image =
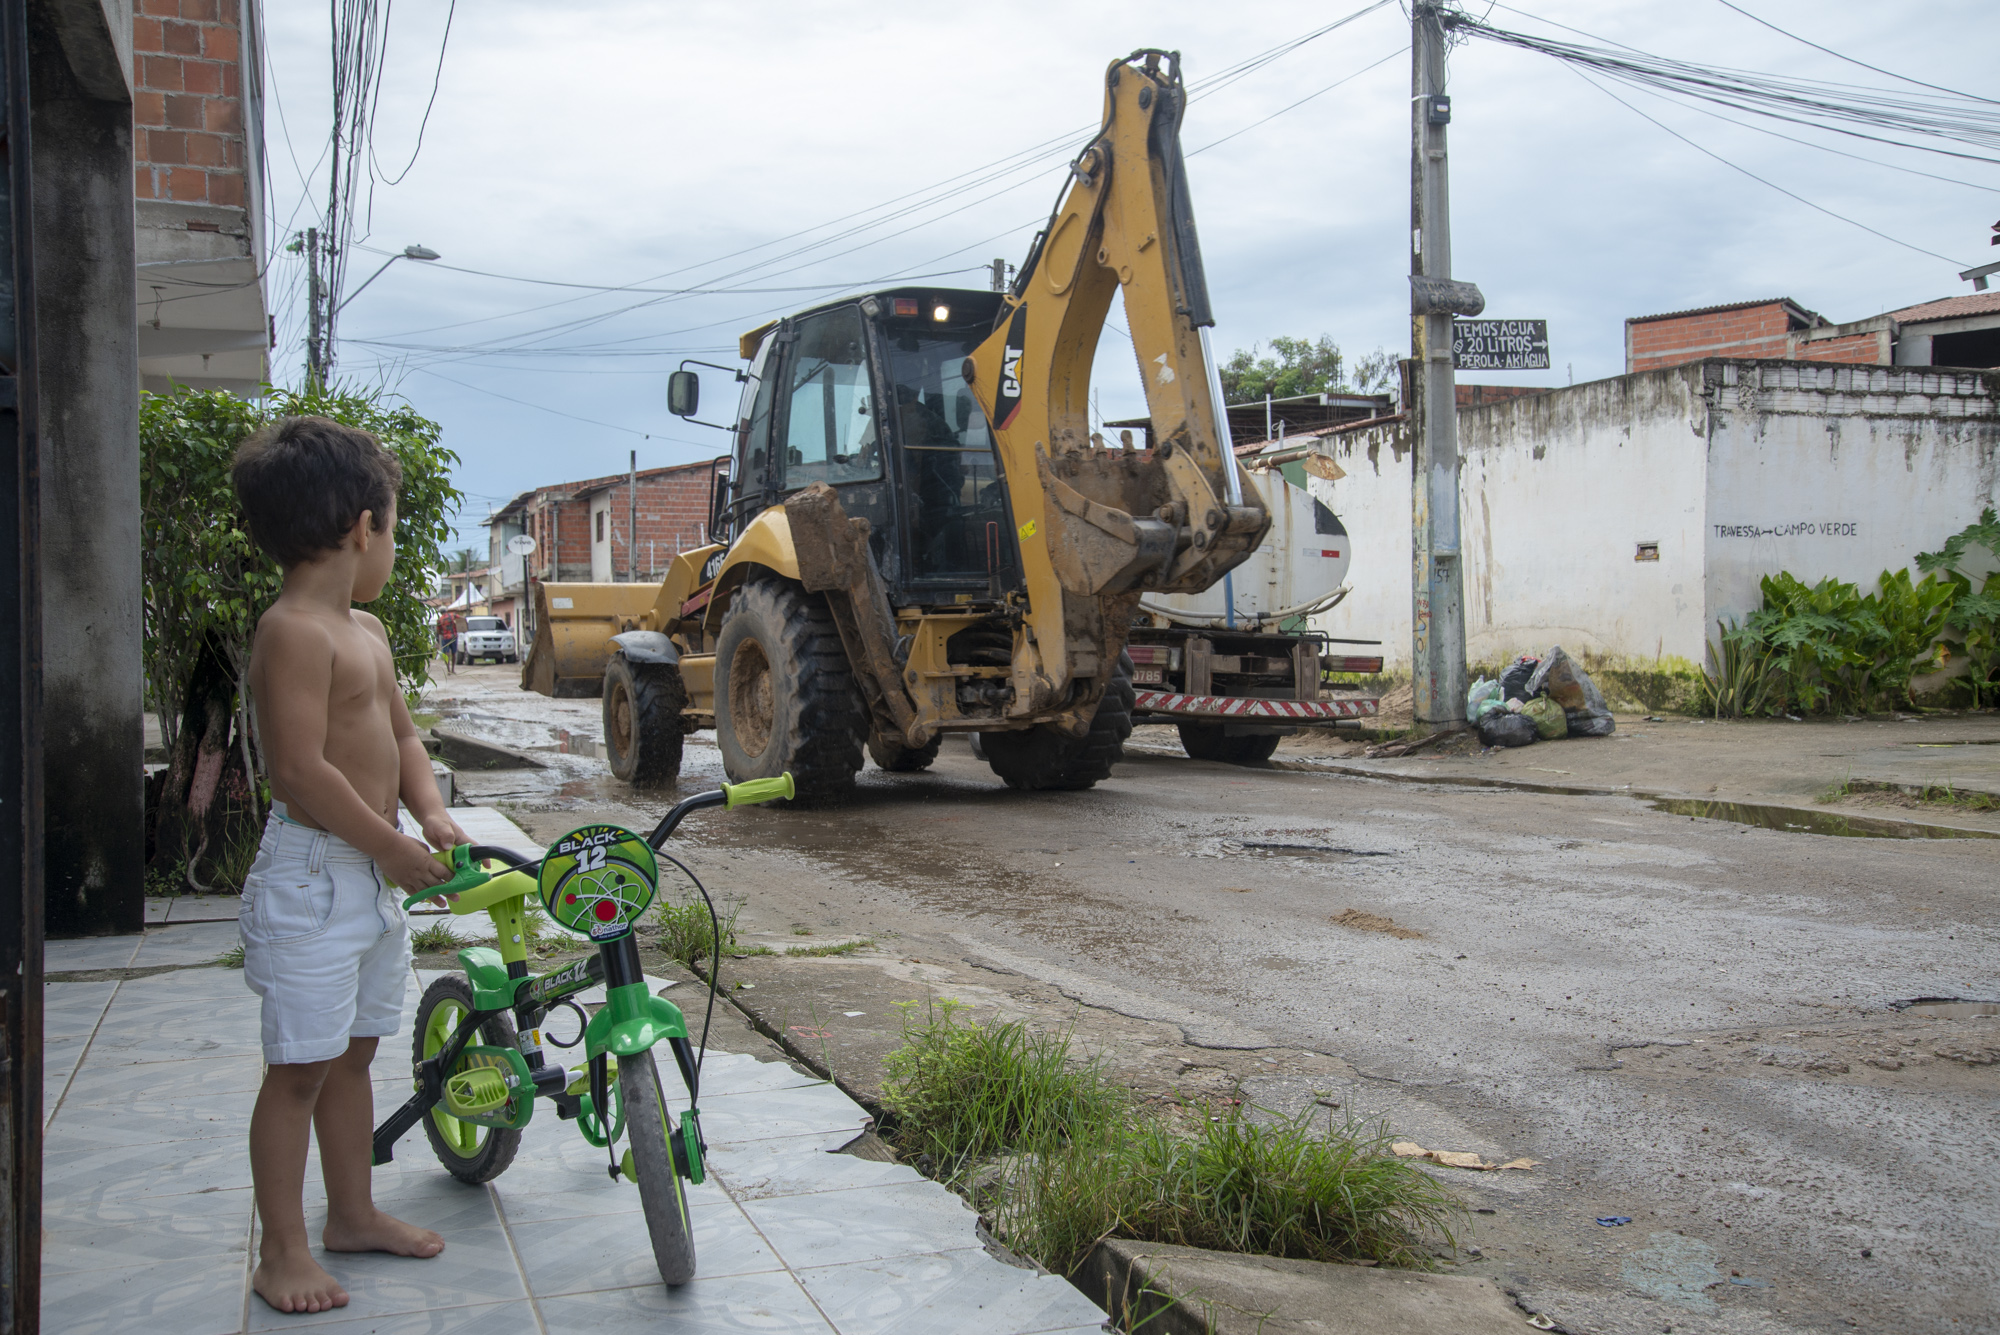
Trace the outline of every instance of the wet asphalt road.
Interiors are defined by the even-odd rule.
[[[1832,839],[1666,815],[1630,799],[1439,787],[1285,771],[1247,771],[1140,753],[1087,794],[1012,794],[956,742],[925,776],[865,772],[854,803],[836,812],[740,811],[691,835],[712,850],[741,849],[731,890],[774,923],[835,908],[843,927],[1102,981],[1108,993],[1177,1017],[1190,1044],[1313,1048],[1352,1066],[1355,1108],[1432,1147],[1540,1160],[1533,1172],[1452,1175],[1480,1207],[1485,1268],[1576,1331],[2000,1330],[2000,1066],[1979,1063],[2000,1043],[2000,1020],[1919,1020],[1890,1006],[1917,997],[2000,998],[2000,842]],[[439,683],[468,730],[530,746],[547,745],[552,720],[594,734],[595,701],[541,701],[476,673]],[[550,772],[479,775],[473,788],[528,807],[650,813],[671,798],[635,796],[582,757],[553,757]],[[704,734],[690,740],[683,793],[720,777]],[[1298,1094],[1277,1077],[1255,1095],[1279,1106]]]

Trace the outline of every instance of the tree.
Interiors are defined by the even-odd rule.
[[[1271,356],[1258,357],[1260,345],[1233,353],[1220,370],[1225,401],[1231,404],[1258,402],[1267,397],[1282,399],[1325,393],[1371,393],[1395,383],[1397,358],[1381,349],[1360,359],[1350,367],[1338,346],[1324,334],[1317,341],[1279,336],[1270,340]]]
[[[403,479],[398,501],[397,577],[369,609],[385,624],[400,681],[411,691],[423,682],[435,647],[423,583],[439,567],[460,495],[447,476],[458,456],[439,445],[440,428],[408,407],[345,391],[277,392],[258,405],[221,391],[177,388],[172,394],[143,396],[140,416],[146,695],[160,722],[170,763],[148,781],[149,879],[206,888],[209,881],[239,882],[256,848],[262,806],[254,725],[245,680],[255,623],[282,586],[280,568],[253,545],[241,520],[229,475],[235,451],[245,436],[277,416],[318,415],[371,431],[402,461]]]

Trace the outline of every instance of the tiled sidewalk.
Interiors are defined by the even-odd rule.
[[[48,984],[43,1329],[71,1334],[222,1335],[306,1326],[373,1335],[544,1332],[840,1332],[844,1335],[1026,1335],[1030,1332],[1097,1332],[1102,1314],[1063,1280],[1002,1264],[980,1246],[973,1215],[957,1197],[906,1167],[832,1153],[860,1132],[866,1114],[834,1087],[753,1057],[711,1052],[704,1073],[703,1121],[715,1172],[692,1192],[699,1270],[694,1282],[669,1291],[655,1272],[635,1187],[608,1179],[605,1158],[544,1107],[527,1131],[516,1163],[489,1187],[464,1187],[439,1168],[419,1128],[400,1141],[395,1162],[376,1170],[376,1198],[389,1211],[444,1233],[448,1250],[430,1262],[372,1255],[323,1258],[352,1295],[349,1307],[306,1317],[276,1314],[247,1288],[255,1231],[245,1140],[260,1071],[257,1001],[236,969],[176,971],[122,981]],[[51,971],[205,962],[236,942],[233,923],[188,923],[133,937],[50,943]],[[411,983],[402,1033],[385,1041],[375,1067],[377,1118],[406,1096],[409,1023],[426,976]],[[324,1200],[312,1169],[306,1209],[315,1237]]]

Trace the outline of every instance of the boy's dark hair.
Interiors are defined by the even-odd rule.
[[[253,542],[288,569],[338,548],[363,511],[371,511],[374,531],[382,531],[401,479],[401,462],[370,433],[319,416],[281,417],[245,439],[236,454],[231,475]]]

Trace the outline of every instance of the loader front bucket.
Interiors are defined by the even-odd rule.
[[[651,610],[658,594],[657,586],[646,584],[540,583],[535,587],[535,634],[522,668],[521,688],[559,698],[587,698],[601,696],[604,670],[615,649],[610,637],[629,630],[642,628],[642,618]]]

